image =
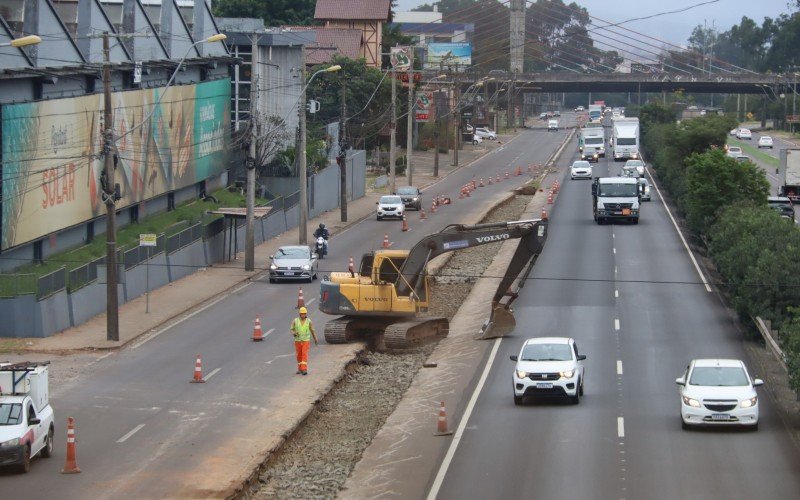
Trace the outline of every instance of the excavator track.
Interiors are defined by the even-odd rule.
[[[420,318],[412,320],[395,323],[387,326],[384,332],[384,342],[387,349],[394,350],[405,350],[429,343],[447,336],[449,332],[449,322],[446,318],[438,317],[433,317],[429,318]]]
[[[345,344],[351,342],[356,339],[355,331],[353,332],[352,328],[348,328],[352,322],[351,318],[342,317],[327,322],[325,326],[324,334],[326,342],[329,344]]]

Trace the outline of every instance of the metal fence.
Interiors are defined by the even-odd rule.
[[[166,249],[168,254],[174,253],[176,251],[187,246],[203,237],[203,223],[198,223],[167,238]]]
[[[155,247],[149,247],[137,246],[124,252],[123,260],[125,267],[125,271],[129,270],[145,261],[149,258],[165,251],[167,238],[164,234],[162,234],[157,236]]]
[[[37,281],[37,299],[42,299],[66,288],[67,280],[67,274],[66,267],[63,267],[55,271],[46,275],[39,277]]]
[[[0,274],[0,297],[14,297],[20,295],[28,295],[35,294],[37,289],[37,277],[33,274]]]
[[[283,210],[288,210],[295,206],[299,204],[300,198],[300,193],[301,192],[297,191],[283,198]]]
[[[105,264],[105,257],[102,257],[79,267],[68,271],[68,288],[69,292],[73,292],[97,280],[97,266]]]

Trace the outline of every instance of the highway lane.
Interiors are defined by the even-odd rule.
[[[762,429],[754,433],[727,431],[681,431],[676,380],[692,357],[725,356],[746,359],[742,341],[716,295],[706,291],[658,197],[644,204],[639,226],[618,224],[598,226],[592,220],[589,182],[565,181],[551,216],[550,236],[530,280],[515,303],[518,331],[502,341],[495,361],[437,497],[442,498],[646,498],[795,497],[800,489],[800,453],[791,445],[770,398],[761,390]],[[538,401],[517,408],[512,399],[510,354],[516,354],[524,338],[545,335],[573,336],[586,359],[586,394],[578,407],[556,401]],[[617,172],[621,164],[601,160],[594,175]]]
[[[311,402],[298,401],[295,396],[309,382],[324,387],[327,381],[313,379],[323,352],[332,364],[344,350],[339,346],[312,347],[308,378],[296,376],[293,349],[288,329],[295,307],[298,286],[303,286],[311,315],[321,333],[328,318],[315,308],[317,284],[269,284],[265,278],[242,289],[159,334],[98,362],[90,375],[69,385],[52,402],[59,419],[55,457],[49,460],[36,460],[29,475],[1,474],[0,489],[23,491],[35,498],[55,495],[65,498],[106,498],[122,494],[134,497],[187,496],[214,496],[208,485],[218,485],[235,476],[257,451],[250,446],[250,436],[284,411],[299,411]],[[469,200],[457,200],[459,187],[470,180],[546,160],[567,132],[528,131],[479,161],[448,176],[425,192],[424,201],[429,207],[432,193],[444,193],[454,198],[454,205],[444,207],[423,223],[410,211],[411,232],[400,232],[400,223],[367,219],[331,239],[331,259],[321,260],[320,273],[346,269],[348,256],[358,259],[363,252],[380,246],[385,231],[398,248],[409,248],[427,233],[464,220],[479,211],[479,206],[523,183],[528,177],[519,177],[477,190]],[[57,474],[64,462],[61,423],[66,416],[76,417],[79,465],[85,471],[76,477]],[[207,384],[189,384],[196,353],[202,355]],[[255,316],[260,314],[267,338],[259,345],[249,341]]]

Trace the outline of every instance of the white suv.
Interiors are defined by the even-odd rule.
[[[382,196],[378,202],[376,202],[377,208],[377,220],[379,221],[387,217],[397,217],[402,219],[405,211],[405,207],[401,197],[396,195],[385,195],[387,196]]]
[[[583,394],[584,380],[584,370],[583,361],[587,357],[578,353],[577,345],[572,338],[562,337],[539,337],[526,340],[521,349],[519,355],[513,355],[509,358],[517,363],[512,376],[514,401],[516,405],[522,404],[524,396],[552,396],[567,397],[572,403],[577,404]]]
[[[475,130],[474,135],[481,137],[482,139],[495,140],[498,138],[495,132],[485,127],[476,127]]]
[[[708,425],[737,425],[748,426],[753,430],[757,430],[759,417],[758,398],[755,387],[763,385],[763,380],[756,378],[752,380],[743,362],[739,360],[721,359],[697,359],[690,362],[683,375],[676,380],[680,394],[682,428],[687,429],[693,426]]]

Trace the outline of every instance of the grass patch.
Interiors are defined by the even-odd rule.
[[[198,199],[184,203],[172,211],[141,218],[139,222],[117,229],[117,246],[125,250],[138,245],[140,233],[148,233],[173,235],[199,222],[207,224],[222,216],[205,213],[223,207],[246,207],[246,197],[236,192],[230,192],[225,188],[212,193],[219,203],[202,201]],[[104,256],[106,252],[105,234],[101,234],[88,244],[75,249],[62,252],[49,257],[42,263],[28,263],[13,271],[17,274],[30,274],[40,278],[65,266],[69,271]],[[0,279],[0,296],[9,291],[4,280]],[[268,200],[256,198],[256,204],[267,204]]]
[[[737,139],[730,139],[733,144],[741,147],[743,151],[753,158],[763,162],[774,167],[779,167],[779,159],[769,155],[755,146]]]

